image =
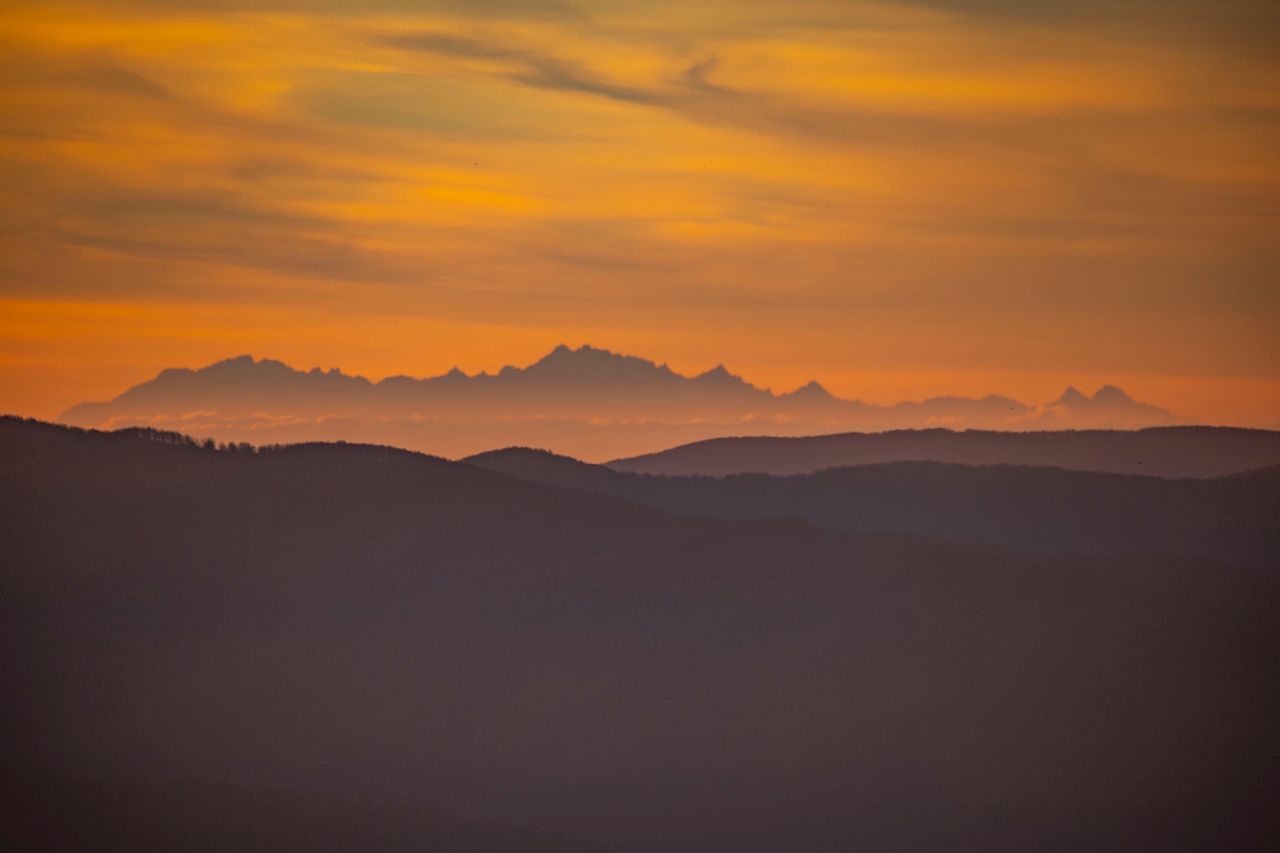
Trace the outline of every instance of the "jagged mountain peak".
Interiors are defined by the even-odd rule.
[[[734,385],[747,384],[742,378],[732,373],[721,363],[716,365],[712,368],[694,377],[694,381],[709,382],[720,384],[730,384]]]
[[[1058,399],[1051,405],[1075,405],[1087,402],[1090,398],[1083,394],[1074,386],[1068,386]]]
[[[822,400],[831,400],[836,399],[822,384],[815,380],[812,380],[807,383],[797,388],[785,396],[796,398]]]
[[[504,367],[498,376],[510,382],[535,381],[541,384],[552,383],[569,387],[579,383],[594,387],[613,384],[620,386],[654,385],[661,388],[684,379],[664,364],[660,366],[649,360],[586,345],[573,349],[563,343],[542,358],[525,368]]]
[[[606,349],[598,348],[585,344],[575,349],[562,342],[546,355],[525,369],[529,369],[541,365],[559,363],[579,363],[591,361],[598,362],[616,360],[621,361],[632,360],[643,361],[635,357],[618,354]]]
[[[1122,403],[1131,403],[1135,401],[1122,389],[1113,385],[1103,385],[1093,396],[1094,402]]]
[[[309,371],[299,370],[279,360],[268,358],[257,359],[252,355],[244,354],[216,362],[191,372],[201,375],[240,376],[267,375],[342,375],[340,369],[335,367],[325,371],[318,367],[313,368]]]
[[[1109,384],[1104,384],[1091,396],[1083,393],[1073,386],[1068,387],[1059,398],[1049,405],[1056,406],[1122,405],[1140,405],[1120,387]]]
[[[562,343],[555,347],[552,351],[524,369],[526,372],[539,368],[550,366],[595,364],[642,364],[657,369],[657,365],[650,361],[634,356],[625,355],[584,344],[576,349]]]
[[[210,370],[219,368],[236,367],[250,367],[254,366],[258,363],[254,356],[250,354],[243,354],[223,359],[205,367],[201,370]]]

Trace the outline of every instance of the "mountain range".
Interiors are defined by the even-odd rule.
[[[636,851],[1174,851],[1274,849],[1277,734],[1277,577],[1245,547],[1202,552],[1275,514],[1275,472],[1190,483],[1030,469],[889,465],[805,477],[672,483],[515,451],[461,463],[385,447],[345,444],[219,449],[150,428],[106,433],[0,418],[0,678],[0,764],[9,812],[0,829],[5,849],[196,850],[510,850],[607,848]],[[1023,535],[971,523],[975,508],[1004,513]],[[895,519],[927,523],[929,536],[890,528]],[[1152,529],[1117,533],[1107,524],[1141,524],[1150,509]],[[818,518],[812,498],[827,493],[831,517]],[[1203,515],[1184,535],[1160,535]]]
[[[76,404],[59,418],[65,423],[87,427],[156,426],[229,441],[259,444],[320,440],[367,441],[458,457],[509,444],[537,444],[582,458],[603,459],[658,450],[672,445],[715,436],[746,434],[806,434],[844,430],[880,430],[937,426],[1021,430],[1096,427],[1129,428],[1177,422],[1175,416],[1161,408],[1135,401],[1118,388],[1106,385],[1090,397],[1071,387],[1056,400],[1036,407],[996,394],[980,398],[940,397],[885,406],[835,397],[815,380],[784,394],[757,387],[720,365],[696,376],[684,376],[663,364],[587,346],[574,349],[561,345],[532,365],[470,375],[456,369],[429,379],[395,375],[376,382],[335,369],[300,371],[278,361],[241,356],[196,369],[170,369],[106,402]]]

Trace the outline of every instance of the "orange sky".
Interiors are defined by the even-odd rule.
[[[816,376],[839,394],[876,401],[995,391],[1042,403],[1071,382],[1087,389],[1108,381],[1193,419],[1280,427],[1280,11],[1271,0],[953,0],[791,0],[453,0],[124,0],[0,3],[0,410],[49,417],[81,399],[104,399],[168,366],[197,366],[241,352],[377,376],[527,364],[562,341],[635,353],[692,373],[720,362],[758,383],[788,390]]]

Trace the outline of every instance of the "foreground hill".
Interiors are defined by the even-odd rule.
[[[823,530],[798,522],[730,522],[678,517],[603,496],[539,485],[467,465],[372,446],[308,445],[257,453],[208,450],[153,432],[93,433],[12,420],[0,421],[0,624],[4,627],[2,759],[20,777],[72,781],[20,786],[23,812],[80,813],[106,782],[111,808],[150,824],[157,782],[198,791],[231,785],[223,806],[184,822],[183,848],[215,846],[230,831],[246,838],[237,848],[308,846],[306,808],[275,808],[283,790],[304,802],[356,801],[390,812],[458,815],[568,834],[638,851],[1266,849],[1277,782],[1275,578],[1193,559],[1059,560],[927,540]],[[362,836],[360,813],[330,815],[337,837]],[[429,836],[418,849],[467,849]]]
[[[938,535],[1048,553],[1110,555],[1154,553],[1198,555],[1266,568],[1280,565],[1280,469],[1272,468],[1226,478],[1169,480],[1161,478],[1022,466],[973,466],[926,462],[886,463],[787,476],[740,474],[720,478],[638,475],[522,447],[472,456],[467,463],[545,484],[618,497],[680,514],[729,519],[802,518],[822,527],[850,530]]]
[[[419,853],[424,850],[462,853],[604,853],[616,849],[530,830],[505,827],[487,822],[444,818],[421,806],[394,805],[362,797],[341,797],[220,782],[160,781],[142,782],[116,776],[58,778],[0,767],[0,796],[4,797],[5,821],[0,833],[7,849],[30,851],[180,851],[184,853],[275,853],[295,850],[310,853]]]
[[[1060,467],[1071,469],[1167,477],[1216,477],[1280,464],[1280,431],[1197,426],[1151,428],[1132,431],[1096,430],[1024,432],[956,431],[943,429],[901,430],[878,433],[850,433],[804,437],[746,437],[710,439],[647,455],[615,460],[607,464],[616,470],[650,474],[723,476],[738,473],[798,474],[836,467],[905,461],[930,461],[976,465],[1005,464]]]

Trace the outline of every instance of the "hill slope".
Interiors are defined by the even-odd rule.
[[[836,467],[905,461],[928,461],[967,464],[1006,464],[1061,467],[1071,469],[1167,477],[1215,477],[1280,464],[1280,431],[1220,427],[1159,427],[1132,431],[1102,430],[1019,432],[928,430],[900,430],[878,433],[850,433],[805,437],[749,437],[710,439],[651,454],[611,461],[608,465],[616,470],[650,474],[723,476],[738,473],[798,474]]]
[[[730,519],[794,517],[834,529],[937,535],[1059,554],[1116,555],[1150,553],[1197,555],[1266,568],[1280,565],[1280,470],[1273,468],[1225,478],[1180,480],[1023,466],[973,466],[926,462],[886,463],[787,476],[737,474],[721,478],[637,475],[528,449],[512,448],[468,458],[467,463],[541,483],[617,497],[680,514]]]

